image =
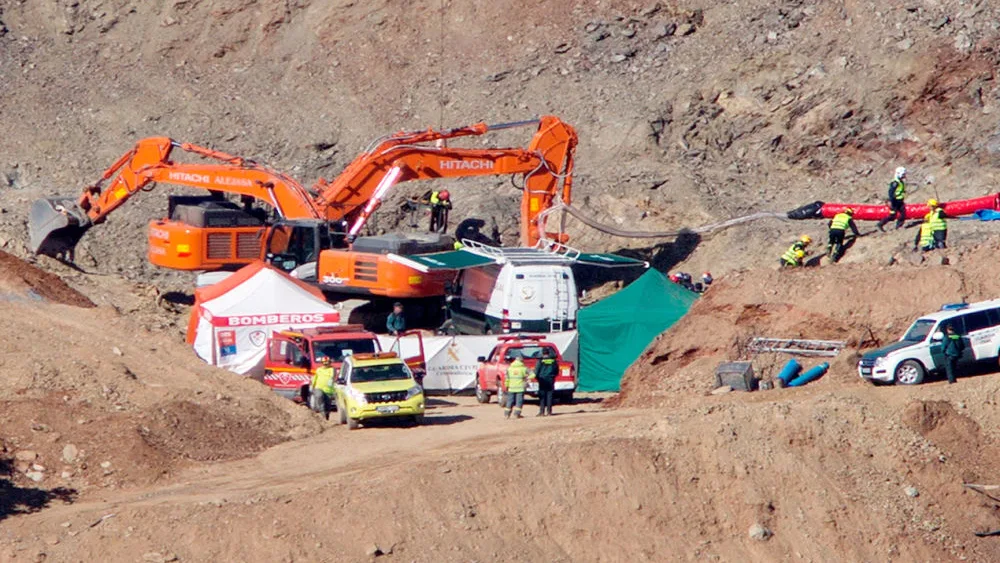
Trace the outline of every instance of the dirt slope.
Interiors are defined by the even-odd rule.
[[[552,418],[503,423],[496,407],[476,405],[468,398],[435,407],[425,428],[368,428],[352,434],[342,431],[280,446],[255,458],[182,473],[180,484],[133,493],[119,493],[72,505],[56,505],[35,515],[12,520],[0,535],[0,548],[19,558],[71,561],[96,557],[133,561],[154,553],[184,561],[235,559],[250,561],[298,560],[364,561],[377,545],[381,560],[422,561],[595,561],[629,559],[684,560],[877,560],[888,561],[991,560],[999,556],[994,540],[973,538],[970,531],[996,526],[992,507],[959,483],[989,478],[996,473],[996,434],[983,421],[995,421],[996,380],[979,380],[957,388],[887,389],[874,394],[867,389],[801,390],[746,399],[733,395],[666,412],[585,409]],[[756,523],[774,535],[764,542],[750,537],[747,531]],[[106,514],[114,516],[90,528]]]
[[[159,481],[193,461],[202,462],[241,458],[291,438],[297,438],[317,432],[321,426],[301,409],[275,397],[259,384],[207,366],[171,336],[149,331],[111,307],[99,307],[55,277],[8,255],[0,254],[0,288],[18,288],[22,291],[4,295],[37,297],[6,300],[0,338],[5,343],[0,358],[0,446],[3,459],[14,458],[12,482],[19,485],[31,483],[30,473],[38,471],[38,482],[47,487],[67,487],[79,493],[93,489],[127,487]]]

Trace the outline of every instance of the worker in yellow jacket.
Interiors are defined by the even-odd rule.
[[[853,219],[854,210],[848,207],[833,217],[829,224],[829,234],[828,254],[833,262],[838,262],[843,255],[844,251],[844,246],[845,232],[849,228],[856,237],[861,235]]]
[[[947,236],[947,223],[944,218],[947,216],[936,198],[930,198],[927,203],[930,210],[928,214],[925,215],[924,220],[929,226],[933,239],[933,248],[947,248],[946,242]]]
[[[316,369],[312,378],[310,388],[310,407],[313,411],[323,414],[326,419],[329,419],[329,414],[331,410],[331,398],[334,394],[334,377],[335,371],[329,356],[326,356],[322,359],[321,366]]]
[[[527,368],[520,357],[516,357],[507,368],[503,384],[505,388],[505,400],[504,417],[509,419],[513,411],[514,418],[522,418],[522,414],[524,395],[526,389],[527,381],[533,374]]]

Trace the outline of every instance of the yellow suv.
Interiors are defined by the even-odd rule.
[[[425,400],[422,387],[416,382],[410,369],[395,352],[380,353],[352,355],[345,357],[336,381],[336,400],[341,424],[347,424],[350,430],[357,429],[362,421],[375,418],[408,417],[416,424],[422,423],[425,409]]]

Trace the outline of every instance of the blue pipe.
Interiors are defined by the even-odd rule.
[[[790,359],[781,370],[777,376],[778,379],[787,386],[789,382],[798,376],[802,369],[801,364],[794,359]]]
[[[808,370],[798,377],[788,383],[788,387],[796,387],[804,385],[821,377],[829,370],[829,363],[824,362]]]

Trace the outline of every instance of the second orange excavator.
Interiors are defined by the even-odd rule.
[[[577,144],[576,130],[553,115],[534,120],[494,125],[482,123],[456,129],[401,132],[377,140],[332,181],[319,180],[309,190],[287,175],[245,158],[159,136],[142,140],[104,172],[98,182],[85,188],[78,198],[53,198],[34,201],[29,220],[30,242],[35,253],[69,257],[82,236],[139,191],[148,191],[158,182],[209,190],[209,197],[171,197],[167,218],[150,222],[148,259],[158,266],[182,270],[231,270],[261,258],[331,291],[394,298],[417,298],[443,295],[448,274],[424,274],[386,259],[388,253],[418,253],[451,250],[455,240],[447,236],[359,236],[366,223],[396,183],[416,180],[495,175],[523,176],[520,235],[522,245],[533,246],[543,239],[567,242],[565,233],[547,231],[544,212],[558,202],[570,203],[574,152]],[[447,140],[533,124],[538,129],[526,148],[471,149],[446,147]],[[203,157],[211,162],[179,163],[169,159],[174,148]],[[242,196],[242,207],[226,199],[224,193]]]

